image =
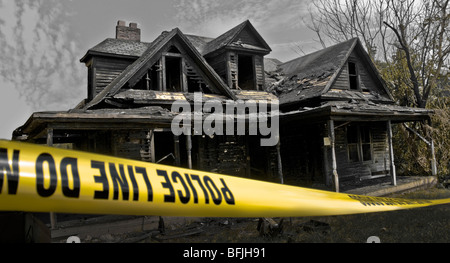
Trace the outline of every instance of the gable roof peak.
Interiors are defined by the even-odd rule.
[[[248,19],[243,22],[229,30],[224,33],[206,44],[206,46],[203,51],[204,56],[222,48],[226,47],[231,45],[232,43],[246,27],[251,31],[262,46],[264,52],[268,53],[272,50],[266,42],[253,26],[251,22]]]

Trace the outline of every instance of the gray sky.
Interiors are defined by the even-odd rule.
[[[115,36],[115,26],[118,20],[124,20],[128,22],[137,22],[141,29],[142,41],[151,42],[163,31],[178,27],[184,34],[194,34],[211,37],[216,37],[242,22],[248,18],[274,51],[267,56],[286,61],[302,55],[297,46],[307,53],[319,49],[319,45],[314,41],[315,35],[305,27],[301,18],[307,18],[307,0],[249,0],[245,1],[229,0],[225,1],[217,0],[82,0],[0,0],[0,107],[0,138],[10,139],[13,130],[24,124],[34,111],[69,110],[87,96],[86,86],[87,76],[86,67],[78,61],[86,51],[106,38]]]

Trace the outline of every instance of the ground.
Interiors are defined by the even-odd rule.
[[[180,219],[174,221],[169,218],[164,219],[165,224],[164,234],[158,227],[159,220],[154,220],[153,226],[141,231],[133,231],[125,233],[115,232],[108,230],[109,233],[101,233],[82,236],[81,242],[90,243],[365,243],[370,236],[377,236],[382,243],[450,243],[450,204],[406,210],[353,215],[320,217],[284,218],[280,232],[269,233],[266,226],[264,234],[257,230],[259,219],[255,218],[208,218]],[[450,198],[450,189],[436,188],[416,191],[411,193],[394,195],[389,197],[432,199]],[[275,222],[280,223],[281,218],[274,218]],[[65,239],[60,239],[53,242],[65,242]]]

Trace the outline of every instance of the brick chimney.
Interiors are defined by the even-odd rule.
[[[137,27],[137,23],[130,23],[129,26],[126,26],[126,22],[121,20],[119,20],[116,27],[116,39],[139,41],[141,40],[141,30]]]

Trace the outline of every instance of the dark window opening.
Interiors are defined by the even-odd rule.
[[[159,75],[160,69],[159,62],[155,64],[154,64],[142,78],[133,88],[133,89],[142,90],[159,90]]]
[[[349,77],[350,89],[353,90],[357,90],[359,89],[359,85],[358,74],[356,63],[352,62],[348,62]]]
[[[173,92],[179,92],[183,91],[181,77],[182,76],[181,71],[181,58],[177,57],[173,57],[167,56],[165,58],[166,64],[165,62],[166,86],[166,91]]]
[[[206,87],[206,86],[203,82],[199,77],[188,77],[188,92],[192,93],[194,92],[198,92],[209,93],[209,91]]]
[[[168,132],[155,132],[154,135],[155,158],[155,161],[160,164],[169,165],[175,165],[174,139],[174,137],[172,133]]]
[[[243,90],[255,90],[256,86],[254,80],[254,72],[253,57],[251,56],[239,55],[238,58],[238,86]]]

